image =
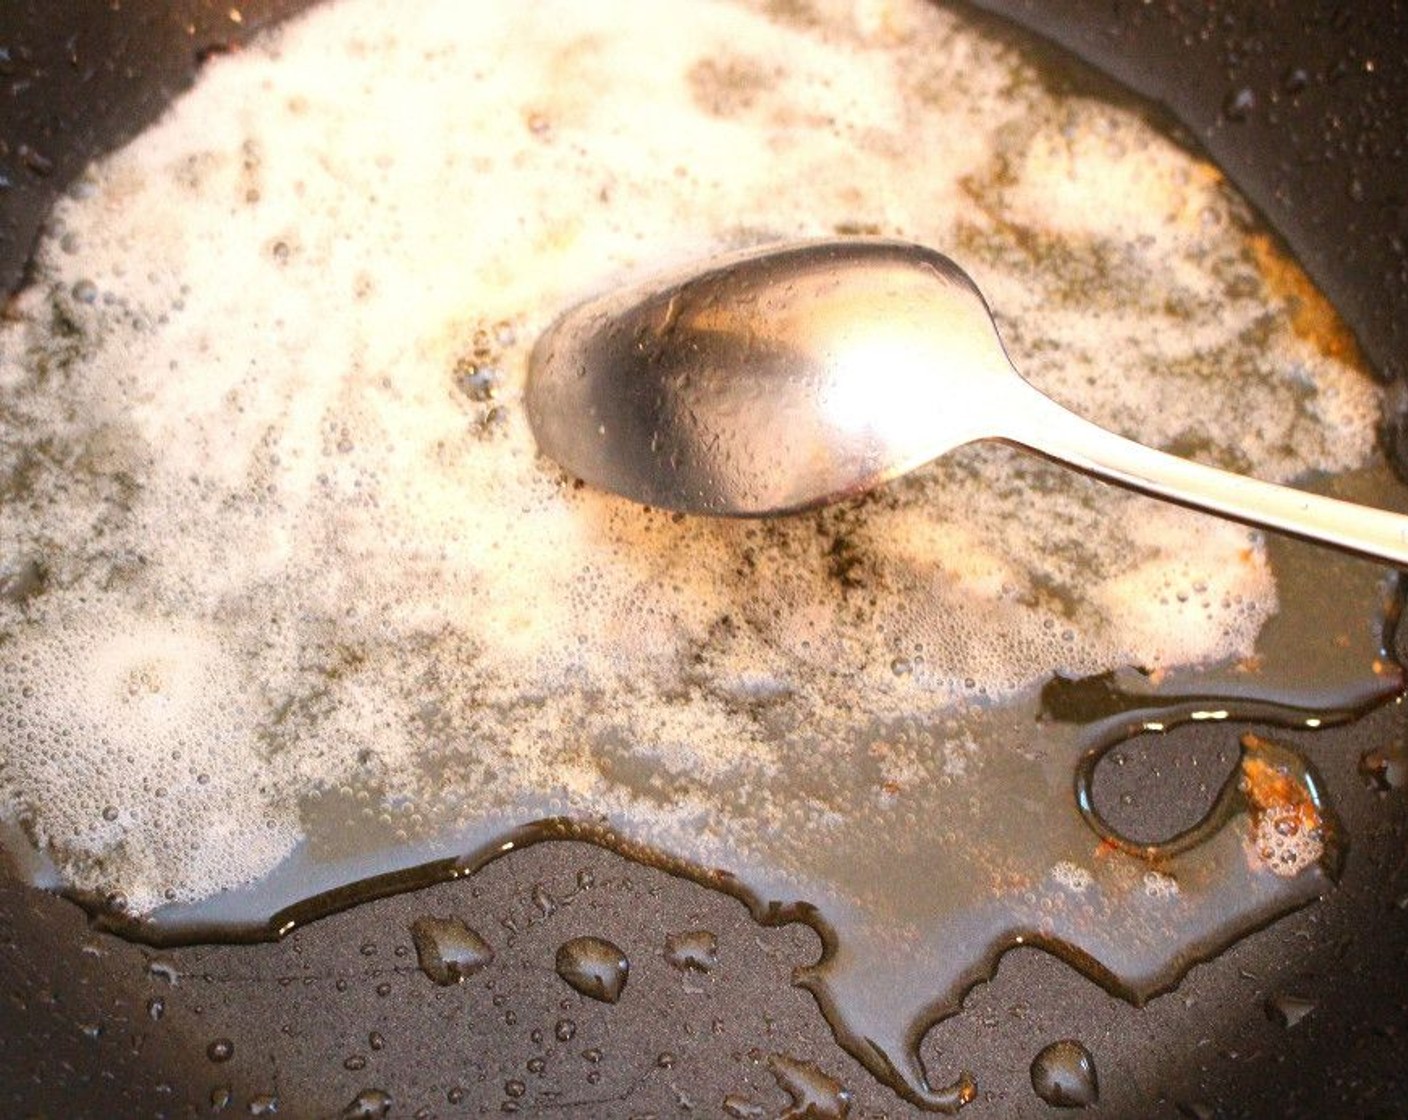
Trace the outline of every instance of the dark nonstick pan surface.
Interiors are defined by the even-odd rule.
[[[835,1115],[843,1087],[852,1117],[918,1115],[838,1048],[810,995],[790,986],[792,967],[815,959],[820,941],[808,927],[760,928],[737,901],[584,844],[543,844],[492,864],[473,878],[371,903],[312,924],[277,944],[154,950],[91,931],[78,907],[0,877],[0,1115],[18,1116],[342,1115],[463,1116],[510,1112],[609,1117]],[[1079,1038],[1093,1053],[1101,1081],[1100,1116],[1408,1116],[1408,791],[1373,789],[1358,771],[1363,752],[1405,739],[1404,715],[1393,704],[1345,730],[1282,735],[1314,761],[1351,841],[1345,873],[1335,892],[1194,969],[1177,989],[1136,1010],[1042,952],[1016,949],[925,1042],[924,1057],[937,1078],[966,1066],[980,1083],[972,1117],[1042,1116],[1051,1110],[1032,1093],[1027,1067],[1038,1050],[1058,1038]],[[1396,4],[1016,2],[983,5],[1012,16],[1162,103],[1265,213],[1354,328],[1371,362],[1388,378],[1408,376],[1408,7]],[[192,2],[9,2],[0,11],[0,285],[15,288],[49,202],[92,157],[134,134],[192,79],[200,58],[307,4],[277,0],[226,6]],[[1146,835],[1176,833],[1206,807],[1195,790],[1226,743],[1204,729],[1154,741],[1098,786],[1108,816]],[[425,914],[461,914],[496,946],[496,961],[471,983],[437,989],[417,970],[408,925]],[[556,946],[581,933],[608,938],[627,952],[632,968],[627,994],[614,1007],[576,997],[552,972]],[[706,974],[679,972],[662,955],[667,935],[705,929],[718,935],[718,966]],[[827,1076],[803,1086],[787,1071],[809,1063]]]

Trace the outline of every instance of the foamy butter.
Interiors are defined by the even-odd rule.
[[[33,284],[0,334],[0,742],[0,806],[81,890],[123,897],[131,913],[200,898],[265,876],[307,835],[302,805],[329,793],[365,802],[369,821],[405,843],[525,812],[606,813],[617,829],[688,860],[726,866],[782,821],[795,832],[798,881],[808,847],[878,811],[853,797],[848,760],[867,730],[904,717],[939,726],[1062,674],[1222,662],[1246,656],[1277,605],[1276,587],[1257,533],[1130,495],[1000,447],[971,448],[863,503],[766,525],[677,519],[576,487],[537,454],[520,405],[527,352],[550,318],[583,294],[678,260],[777,238],[861,229],[924,241],[958,256],[992,300],[1017,367],[1087,415],[1140,437],[1280,479],[1358,466],[1370,452],[1378,398],[1364,375],[1292,329],[1294,297],[1264,283],[1242,210],[1216,174],[1119,107],[1048,92],[1024,58],[924,2],[484,4],[339,0],[208,66],[197,86],[140,139],[98,164],[54,216]],[[792,800],[771,786],[801,742],[814,759],[814,788]],[[943,773],[957,783],[982,762],[953,746]],[[883,764],[902,777],[928,765],[896,749]]]

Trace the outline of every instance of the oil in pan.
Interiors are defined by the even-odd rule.
[[[215,65],[155,131],[94,170],[60,211],[4,341],[13,538],[5,652],[10,819],[107,923],[148,942],[275,935],[351,902],[467,871],[541,838],[590,840],[736,895],[765,923],[804,919],[822,933],[820,955],[795,928],[778,934],[846,1052],[910,1102],[959,1106],[983,1054],[919,1043],[1010,946],[1040,944],[1125,998],[1143,1001],[1237,937],[1332,888],[1346,839],[1299,737],[1396,695],[1399,672],[1384,652],[1392,590],[1375,568],[1130,497],[998,449],[979,449],[862,503],[791,521],[743,526],[681,521],[579,490],[536,459],[516,404],[526,347],[563,301],[663,259],[801,233],[888,232],[940,244],[981,274],[1020,366],[1094,417],[1211,458],[1391,504],[1396,486],[1371,447],[1378,393],[1319,300],[1211,169],[1177,151],[1129,110],[1069,90],[1011,49],[929,7],[739,8],[444,13],[392,30],[344,3]],[[463,1017],[527,1039],[520,1071],[416,1088],[438,1107],[621,1111],[683,1106],[687,1047],[673,1042],[650,1066],[603,1076],[607,1047],[578,1040],[584,1018],[606,1039],[660,955],[654,983],[715,984],[723,917],[660,934],[594,928],[591,911],[638,873],[585,849],[578,872],[527,889],[528,909],[482,907],[449,886],[403,900],[391,944],[368,938],[365,970],[293,969],[290,987],[364,986],[427,1008],[455,993]],[[737,1085],[697,1109],[844,1112],[858,1085],[834,1047],[803,1056],[764,1044],[731,1059]],[[1157,740],[1179,759],[1181,724],[1219,725],[1187,759],[1211,770],[1186,833],[1100,802],[1102,775]],[[381,1030],[341,1061],[363,1110],[392,1104],[371,1069],[393,1034]],[[255,1073],[247,1049],[219,1034],[207,1049],[217,1079]],[[544,973],[541,992],[514,991],[510,952]],[[541,856],[537,851],[476,874],[477,886]],[[283,1063],[283,1110],[328,1111],[290,1093]],[[245,1093],[249,1107],[274,1108],[281,1086]],[[1245,737],[1251,720],[1303,729]]]

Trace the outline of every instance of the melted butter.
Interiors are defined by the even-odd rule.
[[[0,329],[0,722],[4,826],[110,924],[146,941],[270,937],[353,901],[471,870],[527,842],[589,838],[739,895],[762,921],[811,920],[823,931],[824,956],[801,974],[845,1046],[915,1103],[954,1108],[972,1093],[960,1071],[923,1071],[917,1042],[1013,944],[1041,944],[1135,1002],[1173,985],[1190,964],[1328,888],[1342,842],[1314,775],[1293,752],[1255,738],[1202,823],[1163,844],[1133,843],[1102,822],[1089,794],[1094,762],[1119,741],[1192,722],[1221,724],[1234,745],[1249,720],[1304,727],[1347,719],[1401,687],[1382,650],[1393,601],[1377,568],[1120,492],[1002,447],[972,447],[865,500],[788,521],[743,524],[677,519],[578,489],[536,456],[519,405],[526,351],[551,316],[578,296],[664,262],[776,237],[861,229],[924,240],[962,259],[994,302],[1015,364],[1054,395],[1108,426],[1210,460],[1392,506],[1405,500],[1371,450],[1378,398],[1337,321],[1211,169],[1169,143],[1128,109],[1048,89],[1032,61],[924,3],[737,4],[431,5],[412,23],[342,0],[210,70],[150,133],[90,171],[91,192],[60,207],[17,321]]]

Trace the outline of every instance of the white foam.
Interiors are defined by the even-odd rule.
[[[264,874],[292,849],[297,826],[275,791],[258,777],[264,761],[246,669],[208,625],[185,620],[181,624],[100,609],[83,618],[24,632],[6,651],[0,709],[0,735],[8,746],[7,801],[10,811],[30,821],[36,842],[63,854],[74,881],[125,895],[128,904],[145,910],[160,901],[191,900]],[[116,862],[120,874],[111,876],[105,865]]]
[[[411,836],[550,794],[564,811],[616,812],[681,854],[737,843],[772,812],[821,832],[837,827],[842,785],[802,806],[776,804],[766,783],[785,751],[810,750],[821,783],[876,721],[939,718],[976,697],[1012,695],[1050,673],[1198,663],[1246,654],[1277,599],[1256,534],[1104,487],[1002,447],[969,448],[866,506],[768,525],[678,520],[574,487],[537,456],[519,404],[528,347],[559,309],[631,272],[741,243],[861,226],[926,241],[963,259],[992,298],[1019,368],[1096,419],[1164,443],[1194,440],[1209,457],[1243,454],[1274,477],[1357,464],[1369,451],[1377,399],[1369,380],[1294,336],[1279,296],[1255,280],[1239,205],[1212,172],[1121,109],[1049,95],[1010,50],[920,1],[814,4],[816,20],[773,19],[762,6],[665,0],[520,5],[340,0],[209,66],[197,86],[136,142],[90,169],[90,191],[58,208],[33,287],[0,333],[0,476],[24,479],[0,512],[0,565],[43,564],[44,594],[0,602],[5,812],[24,818],[78,886],[125,893],[134,910],[248,881],[267,870],[300,836],[299,800],[323,790],[380,788],[372,811]],[[805,712],[789,741],[767,732],[769,706]],[[492,402],[465,390],[471,368],[495,371]],[[1235,389],[1196,361],[1210,354],[1237,368]],[[969,750],[944,752],[949,780],[974,764]],[[918,781],[913,760],[895,755],[893,782]],[[79,280],[97,286],[92,304],[72,296]]]
[[[1174,877],[1164,873],[1151,870],[1145,873],[1142,879],[1145,895],[1151,899],[1164,900],[1169,900],[1177,898],[1180,892],[1179,884]]]
[[[1319,861],[1324,854],[1324,840],[1320,828],[1307,826],[1298,807],[1293,805],[1269,807],[1256,816],[1256,827],[1248,845],[1257,860],[1275,875],[1286,878],[1293,877]]]
[[[1060,861],[1051,868],[1051,876],[1060,885],[1072,893],[1080,894],[1091,888],[1095,882],[1093,873],[1087,868],[1069,861]]]

